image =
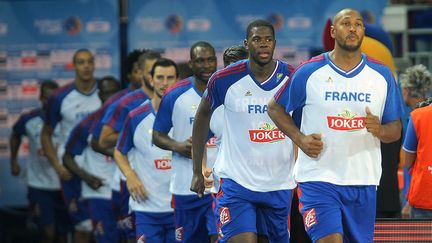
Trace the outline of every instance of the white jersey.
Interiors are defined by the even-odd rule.
[[[83,181],[81,181],[82,185],[82,189],[81,194],[83,199],[92,199],[96,198],[103,199],[111,199],[112,191],[110,186],[110,182],[113,176],[115,167],[115,163],[112,158],[96,152],[89,146],[87,146],[83,153],[84,158],[84,162],[82,166],[82,169],[93,175],[97,176],[103,180],[103,185],[96,190],[95,190],[90,187]]]
[[[291,68],[285,63],[277,60],[275,69],[268,80],[260,83],[252,77],[249,67],[249,61],[243,61],[216,72],[209,81],[206,94],[213,110],[222,104],[224,108],[224,119],[220,151],[214,166],[214,172],[221,178],[228,178],[248,189],[254,191],[262,192],[291,189],[295,187],[295,183],[293,179],[293,168],[294,164],[293,145],[292,141],[283,134],[275,125],[267,114],[267,104],[279,88],[287,82]]]
[[[201,100],[201,96],[194,84],[195,80],[192,77],[178,82],[167,90],[162,99],[155,121],[153,129],[166,134],[172,129],[172,139],[179,141],[184,141],[191,138],[193,123],[196,111]],[[170,191],[174,194],[179,195],[196,195],[190,189],[193,174],[192,167],[192,160],[174,152],[172,156],[172,167],[173,173],[170,187]]]
[[[26,165],[27,171],[27,183],[30,187],[48,190],[56,190],[60,189],[60,183],[58,175],[45,156],[42,149],[40,136],[43,124],[42,113],[42,109],[36,109],[22,115],[18,120],[13,127],[13,132],[19,136],[27,136],[29,144],[29,152]],[[53,137],[54,144],[56,144],[56,136]],[[55,129],[55,135],[58,135],[58,129]]]
[[[96,83],[93,91],[89,94],[84,94],[77,90],[74,83],[71,83],[59,89],[54,95],[49,98],[47,108],[47,114],[44,122],[54,129],[58,124],[60,127],[60,131],[58,155],[60,162],[62,162],[62,158],[64,151],[64,146],[72,129],[84,118],[99,108],[102,104],[100,98],[98,97]]]
[[[214,137],[210,138],[206,145],[207,151],[207,168],[213,168],[218,155],[220,146],[222,139],[223,124],[224,118],[224,113],[223,106],[219,106],[213,111],[209,126],[210,126],[210,129],[214,135]],[[213,171],[212,176],[213,182],[213,186],[210,190],[210,192],[215,193],[219,192],[220,179]]]
[[[155,117],[150,101],[145,104],[136,108],[129,113],[126,119],[124,128],[121,133],[117,145],[117,149],[123,154],[127,154],[130,163],[144,186],[148,198],[144,201],[135,201],[130,196],[129,203],[130,209],[134,211],[147,212],[172,212],[171,203],[172,196],[169,189],[171,174],[171,159],[172,155],[171,151],[164,150],[157,147],[152,143],[152,129]]]
[[[396,83],[391,72],[386,66],[363,55],[360,63],[353,69],[347,72],[340,69],[331,61],[326,53],[315,58],[299,67],[292,77],[289,85],[281,89],[275,97],[276,101],[285,107],[287,112],[293,112],[293,118],[303,134],[322,133],[323,150],[318,158],[311,158],[299,149],[298,160],[295,167],[295,177],[298,182],[317,181],[322,181],[340,185],[378,185],[381,174],[381,164],[380,141],[365,129],[366,106],[370,108],[372,114],[379,116],[383,124],[400,119],[401,112],[400,97]]]

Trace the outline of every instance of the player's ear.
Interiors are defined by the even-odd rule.
[[[246,49],[247,51],[248,49],[248,43],[247,39],[243,39],[245,40],[243,42]]]

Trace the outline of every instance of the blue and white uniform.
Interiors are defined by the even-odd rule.
[[[60,188],[60,181],[58,175],[45,156],[42,148],[40,136],[43,124],[43,111],[39,108],[28,112],[20,116],[20,117],[14,125],[12,129],[14,134],[21,137],[27,136],[29,147],[29,154],[26,165],[26,176],[28,188],[28,197],[30,204],[31,210],[39,210],[37,222],[43,227],[47,225],[55,224],[58,232],[62,234],[66,233],[68,229],[68,217],[66,208],[62,199]],[[56,145],[56,137],[58,130],[57,128],[53,141]]]
[[[130,198],[129,203],[130,209],[135,213],[136,239],[144,239],[148,242],[174,242],[174,214],[171,205],[171,194],[169,189],[171,174],[171,151],[164,150],[157,147],[152,143],[152,129],[155,117],[151,101],[144,104],[131,111],[125,121],[124,128],[121,133],[116,147],[123,155],[127,155],[130,162],[143,185],[147,195],[147,199],[143,201],[136,201]]]
[[[208,240],[208,235],[212,235],[216,234],[216,229],[214,219],[211,208],[212,199],[210,194],[205,194],[203,198],[199,198],[194,192],[190,191],[190,185],[192,178],[192,160],[173,151],[172,158],[172,174],[170,190],[173,195],[176,225],[176,242],[202,242]],[[172,129],[172,134],[171,138],[177,141],[184,141],[190,138],[192,134],[192,128],[196,111],[201,99],[201,95],[194,83],[196,82],[193,76],[176,83],[167,90],[163,97],[154,123],[153,130],[166,134]],[[192,218],[196,220],[189,220]]]
[[[400,95],[396,83],[391,72],[386,66],[363,55],[359,64],[350,71],[341,70],[330,59],[327,52],[300,66],[295,72],[289,84],[281,89],[275,97],[276,102],[284,106],[287,112],[293,112],[293,117],[301,132],[306,135],[314,133],[321,134],[324,147],[319,157],[315,158],[308,157],[303,151],[299,150],[298,160],[295,166],[295,177],[299,183],[299,191],[300,209],[305,221],[305,226],[313,241],[317,240],[328,234],[339,233],[343,235],[345,239],[355,242],[372,242],[375,218],[376,187],[379,183],[381,172],[381,164],[380,141],[365,129],[366,106],[370,108],[372,114],[378,115],[383,125],[401,118]]]
[[[213,75],[208,83],[206,97],[210,103],[213,110],[223,105],[224,109],[224,120],[222,132],[223,141],[214,167],[214,173],[221,178],[221,187],[216,200],[215,215],[218,221],[219,242],[226,242],[233,236],[245,232],[254,232],[258,234],[266,234],[270,241],[289,242],[288,217],[290,211],[291,191],[295,184],[292,173],[294,163],[293,142],[278,129],[267,114],[267,104],[276,92],[287,82],[292,69],[289,65],[281,61],[277,61],[273,72],[267,80],[259,82],[252,76],[248,60],[240,62],[218,71]],[[269,230],[263,232],[264,227]]]

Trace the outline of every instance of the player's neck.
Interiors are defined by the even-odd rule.
[[[361,52],[360,50],[353,52],[343,50],[339,48],[335,48],[335,49],[329,52],[329,57],[333,63],[341,69],[345,71],[347,71],[351,70],[358,65],[361,61],[362,57]]]
[[[160,98],[157,94],[153,94],[153,99],[152,97],[151,102],[154,112],[157,113],[158,109],[160,105],[161,100],[161,96]]]
[[[201,94],[203,94],[206,88],[207,84],[205,81],[198,79],[195,75],[194,77],[194,82],[195,86]]]
[[[148,88],[145,84],[142,84],[141,87],[142,91],[150,98],[154,97],[153,96],[153,91]]]
[[[80,92],[86,94],[90,93],[93,91],[96,84],[96,80],[93,78],[88,80],[84,80],[77,78],[76,77],[75,83],[76,89]]]
[[[276,62],[277,61],[273,60],[267,64],[261,65],[251,60],[250,63],[250,69],[254,77],[257,81],[262,82],[268,79],[273,72],[276,66]]]

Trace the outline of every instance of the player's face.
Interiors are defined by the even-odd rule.
[[[42,104],[42,107],[45,107],[48,101],[48,99],[56,90],[56,88],[45,87],[44,89],[39,92],[41,92],[40,96],[40,100]]]
[[[106,81],[104,82],[103,82],[100,88],[99,95],[100,98],[103,104],[109,97],[110,97],[118,91],[119,91],[119,84],[115,83],[115,81]]]
[[[217,65],[217,59],[215,53],[211,48],[207,47],[197,46],[193,51],[193,55],[190,61],[189,60],[189,65],[193,73],[197,78],[205,83],[207,83],[212,74],[216,71]]]
[[[331,35],[335,40],[336,45],[342,49],[349,52],[353,52],[358,51],[361,45],[364,35],[365,29],[362,17],[360,15],[358,12],[349,10],[342,12],[337,16],[336,16],[334,25],[331,28]]]
[[[131,85],[134,89],[140,88],[142,83],[143,77],[143,73],[141,69],[139,68],[138,63],[134,63],[132,68],[131,73],[128,74],[128,78]]]
[[[151,83],[151,70],[154,64],[157,60],[158,59],[147,59],[146,61],[145,59],[143,66],[141,66],[141,70],[142,72],[144,85],[151,90],[153,90],[153,87]]]
[[[93,76],[95,68],[94,58],[92,54],[84,51],[85,52],[81,52],[77,53],[74,62],[74,68],[76,73],[76,77],[78,80],[85,81],[89,81],[94,79],[94,76]]]
[[[249,52],[249,57],[255,62],[260,65],[264,65],[271,62],[273,58],[274,48],[275,50],[276,41],[274,35],[272,31],[269,27],[261,26],[263,27],[254,27],[251,29],[247,40],[245,40],[245,44]]]
[[[175,67],[173,66],[163,67],[165,66],[157,66],[154,70],[154,74],[152,78],[153,88],[154,86],[154,92],[157,96],[162,97],[162,96],[167,88],[168,88],[178,80]]]

